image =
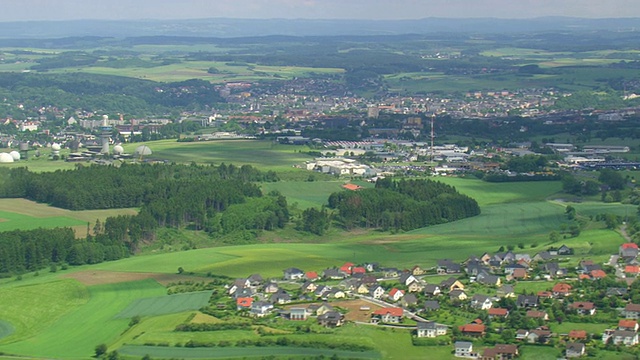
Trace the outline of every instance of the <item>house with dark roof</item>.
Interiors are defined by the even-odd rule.
[[[486,310],[491,308],[492,306],[492,301],[490,297],[482,294],[475,294],[471,299],[470,306],[475,309],[482,310]]]
[[[329,311],[317,317],[318,322],[321,326],[330,327],[330,328],[342,326],[344,322],[344,315],[339,312],[335,311]]]
[[[621,314],[621,315],[627,319],[639,319],[640,317],[640,304],[636,304],[630,303],[631,304],[627,304]]]
[[[269,314],[273,308],[274,308],[272,303],[264,301],[254,301],[251,306],[250,313],[254,316],[259,317],[263,317]]]
[[[443,280],[440,284],[441,291],[442,290],[447,291],[460,290],[464,290],[465,287],[460,281],[453,277]]]
[[[529,308],[538,306],[539,302],[538,296],[534,295],[518,295],[516,302],[516,305],[519,307]]]
[[[454,344],[454,356],[456,357],[469,358],[477,358],[477,354],[473,352],[473,344],[472,342],[462,341],[456,341]]]
[[[500,286],[501,284],[501,280],[499,276],[491,274],[486,271],[482,270],[476,277],[476,282],[480,284],[491,286]]]
[[[497,295],[498,297],[502,297],[511,298],[516,296],[515,293],[514,286],[512,285],[504,285],[497,289]]]
[[[428,301],[425,301],[424,307],[426,311],[436,311],[440,309],[440,307],[438,301],[430,300],[426,300]]]
[[[586,353],[586,348],[585,344],[576,342],[567,342],[566,345],[565,356],[568,358],[580,357],[585,355]]]
[[[283,269],[284,276],[283,276],[285,280],[299,280],[304,278],[305,273],[301,270],[297,268],[291,267],[293,268],[288,268],[284,270]]]
[[[481,359],[484,360],[506,360],[515,359],[519,355],[517,345],[497,344],[492,348],[487,348],[483,353]]]
[[[424,289],[424,294],[428,296],[437,296],[441,294],[441,291],[439,286],[435,284],[427,284]]]
[[[449,259],[446,259],[442,260],[438,260],[436,269],[438,274],[454,274],[461,273],[462,268],[460,264],[456,263]]]
[[[276,304],[285,304],[291,302],[291,296],[286,291],[281,289],[277,292],[271,295],[269,299],[270,302]]]

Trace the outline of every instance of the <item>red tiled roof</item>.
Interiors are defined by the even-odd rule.
[[[576,309],[581,309],[590,310],[594,308],[594,303],[590,302],[575,302],[570,305],[570,307]]]
[[[558,293],[565,293],[563,294],[569,293],[572,288],[572,286],[568,284],[564,283],[558,283],[553,287],[552,291]]]
[[[625,307],[625,311],[629,311],[640,312],[640,304],[636,304],[630,303],[632,304],[627,304]]]
[[[594,278],[598,279],[600,278],[604,278],[606,277],[606,273],[602,270],[592,270],[591,273],[591,277]]]
[[[400,292],[400,293],[404,294],[404,291],[402,290],[396,289],[398,288],[393,288],[389,293],[389,295],[393,297],[394,295],[395,297],[396,293]]]
[[[252,298],[237,298],[237,306],[244,307],[251,307],[253,300]]]
[[[621,319],[619,322],[618,327],[627,328],[631,328],[635,329],[636,325],[637,327],[637,322],[636,320],[626,319]]]
[[[635,249],[639,249],[638,245],[634,243],[625,243],[621,245],[621,248],[626,249],[632,248]]]
[[[366,273],[366,269],[363,267],[355,267],[352,269],[352,273],[356,274],[359,273]]]
[[[305,273],[305,277],[308,279],[317,279],[319,277],[317,273],[318,272],[310,271]]]
[[[403,309],[394,307],[390,307],[388,308],[384,308],[376,310],[373,314],[376,315],[384,315],[389,314],[393,316],[402,317],[403,315]]]
[[[568,338],[577,339],[586,339],[587,335],[587,332],[584,330],[571,330],[568,335],[570,337]]]
[[[580,274],[579,277],[580,280],[590,279],[590,276],[585,274]]]
[[[640,273],[640,266],[636,265],[628,265],[626,266],[625,267],[625,273],[636,274]]]
[[[508,314],[508,310],[503,308],[492,308],[488,310],[488,315],[499,316],[505,316]]]
[[[541,291],[537,293],[537,296],[544,298],[548,298],[552,297],[553,294],[551,292],[547,291]]]
[[[526,317],[535,318],[543,318],[547,316],[546,312],[533,310],[530,310],[526,312]]]
[[[358,185],[352,184],[345,184],[341,187],[347,190],[355,191],[361,189],[362,189],[362,187]]]
[[[485,325],[477,324],[467,324],[465,325],[459,326],[459,330],[462,332],[471,333],[481,333],[485,332]]]

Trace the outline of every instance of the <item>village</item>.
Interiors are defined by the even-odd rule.
[[[640,289],[635,281],[640,271],[637,258],[639,250],[635,243],[623,243],[606,264],[600,264],[588,259],[577,259],[569,247],[552,248],[532,255],[510,251],[468,257],[462,264],[445,258],[437,262],[437,266],[427,269],[417,265],[410,269],[386,267],[376,263],[355,264],[348,261],[341,266],[317,271],[292,267],[284,270],[280,279],[265,279],[257,273],[225,285],[225,293],[235,301],[234,311],[258,319],[273,317],[294,321],[312,321],[325,328],[337,328],[347,323],[405,330],[415,346],[451,346],[452,356],[471,359],[510,359],[518,357],[518,345],[532,344],[562,349],[566,359],[594,354],[598,348],[632,352],[639,341]]]

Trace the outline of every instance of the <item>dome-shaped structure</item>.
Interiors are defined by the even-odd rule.
[[[12,160],[17,161],[21,159],[21,156],[19,152],[14,150],[15,151],[12,151],[8,154],[14,159]]]
[[[144,145],[140,145],[142,146],[138,146],[135,151],[135,154],[139,156],[147,156],[152,154],[152,153],[151,149],[148,146]]]
[[[4,153],[0,153],[0,163],[13,163],[14,161],[13,157],[8,153],[2,152]]]
[[[51,145],[51,149],[54,151],[60,151],[61,147],[59,144],[55,143]]]
[[[115,154],[119,155],[124,153],[124,148],[120,145],[115,145],[113,149],[114,154]]]

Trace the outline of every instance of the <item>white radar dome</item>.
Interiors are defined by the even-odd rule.
[[[124,153],[124,148],[120,145],[116,145],[115,147],[114,145],[113,151],[114,153],[119,155],[120,154]]]
[[[51,149],[54,151],[60,151],[61,147],[59,144],[55,143],[53,145],[52,143]]]
[[[21,156],[19,152],[17,151],[12,151],[8,154],[14,159],[12,160],[17,161],[21,159]]]
[[[140,156],[147,156],[152,154],[152,153],[151,149],[147,146],[145,145],[141,145],[136,148],[135,153]]]
[[[2,152],[4,153],[0,153],[0,163],[13,163],[14,161],[13,157],[8,153]]]

